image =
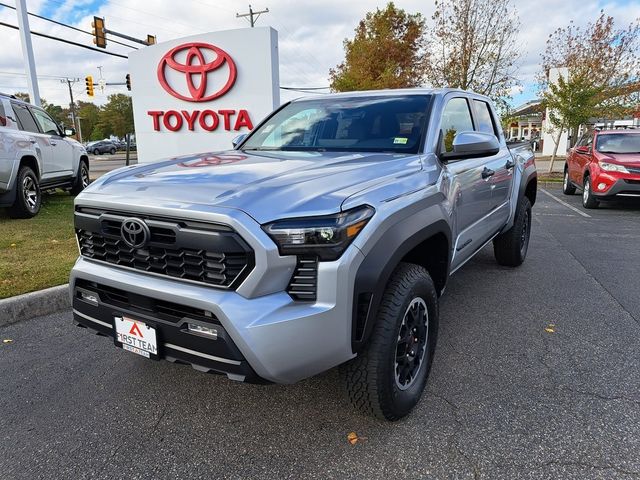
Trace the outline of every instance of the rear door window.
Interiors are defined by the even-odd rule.
[[[473,100],[475,108],[477,123],[476,130],[480,132],[489,133],[496,135],[496,130],[492,115],[490,109],[489,105],[485,102],[480,100]]]
[[[15,114],[17,118],[18,124],[21,130],[28,132],[37,133],[41,133],[37,125],[35,120],[29,110],[25,105],[21,105],[16,103],[12,103],[12,107]]]

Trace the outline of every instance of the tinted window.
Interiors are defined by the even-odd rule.
[[[441,126],[444,151],[449,152],[453,152],[453,141],[456,134],[465,131],[474,131],[473,123],[467,100],[463,98],[454,98],[449,101],[445,107],[442,116]]]
[[[33,117],[26,106],[17,104],[11,104],[17,118],[20,129],[28,132],[39,133],[40,132]]]
[[[255,131],[242,148],[248,150],[333,151],[417,153],[426,123],[427,108],[431,97],[427,95],[412,95],[410,96],[380,96],[345,98],[341,97],[333,97],[292,102],[274,115],[263,125]]]
[[[487,133],[496,134],[496,131],[489,105],[486,102],[478,100],[474,100],[475,107],[477,120],[478,124],[476,130],[482,132]]]
[[[33,114],[40,127],[42,132],[53,135],[59,135],[59,130],[57,124],[43,111],[36,109],[32,108],[31,111]]]
[[[6,114],[5,115],[4,104],[1,98],[0,100],[0,127],[5,126],[7,125]]]

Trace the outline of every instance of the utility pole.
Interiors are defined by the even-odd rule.
[[[248,17],[251,27],[252,29],[255,25],[255,23],[261,14],[270,12],[268,8],[264,9],[266,10],[257,11],[253,11],[253,10],[250,4],[249,7],[249,13],[241,14],[236,13],[236,18],[239,18]]]
[[[28,14],[26,4],[26,0],[16,0],[16,7],[17,17],[22,48],[25,66],[27,71],[27,79],[29,92],[32,103],[38,106],[41,105],[34,58],[31,40],[31,34],[28,19]]]
[[[61,83],[67,83],[69,89],[70,101],[70,110],[73,124],[73,128],[80,132],[78,125],[77,118],[76,120],[75,104],[73,96],[72,86],[75,82],[80,80],[77,78],[71,79],[67,78],[62,80],[61,79]],[[81,132],[79,134],[79,141],[82,142]]]

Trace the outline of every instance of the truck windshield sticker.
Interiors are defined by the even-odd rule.
[[[395,137],[394,140],[394,144],[407,144],[408,140],[408,138],[406,137]]]

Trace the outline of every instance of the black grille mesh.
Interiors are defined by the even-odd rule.
[[[298,257],[296,268],[288,286],[287,291],[293,299],[303,301],[316,301],[318,261],[317,257]]]
[[[171,229],[151,228],[151,244],[143,248],[134,249],[128,246],[119,236],[119,226],[110,220],[103,220],[99,229],[101,233],[80,229],[76,230],[81,254],[88,258],[138,270],[225,288],[235,286],[234,282],[247,274],[253,264],[252,252],[219,252],[177,244],[175,233]]]

